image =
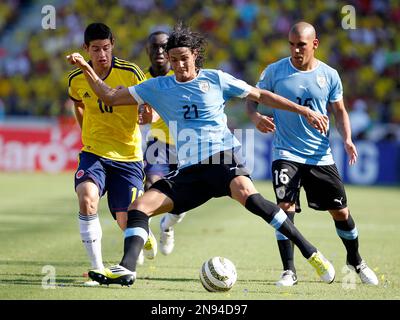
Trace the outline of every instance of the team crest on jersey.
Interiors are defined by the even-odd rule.
[[[276,190],[276,194],[279,199],[283,199],[286,193],[285,188],[285,186],[280,186],[282,187],[278,187]]]
[[[208,81],[202,80],[204,81],[200,81],[199,83],[199,87],[201,91],[205,93],[209,91],[210,87],[210,85]]]
[[[82,177],[84,174],[84,170],[80,169],[76,174],[76,179],[78,179],[82,178]]]
[[[317,75],[317,82],[319,86],[321,89],[325,87],[327,83],[326,79],[324,75]]]

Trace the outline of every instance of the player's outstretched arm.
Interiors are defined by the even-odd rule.
[[[258,103],[249,99],[246,99],[246,110],[249,117],[254,124],[258,130],[264,133],[273,132],[275,131],[275,125],[272,118],[261,114],[257,111]]]
[[[76,66],[82,70],[90,86],[96,94],[105,104],[110,106],[125,105],[137,105],[137,102],[129,92],[128,88],[118,89],[114,89],[110,87],[101,80],[97,75],[93,69],[84,59],[79,53],[72,53],[66,57],[71,64]]]
[[[307,121],[310,125],[318,130],[322,133],[326,134],[328,126],[328,117],[312,110],[310,108],[299,105],[283,97],[266,90],[260,89],[253,87],[247,97],[249,99],[269,106],[275,108],[297,113],[305,117]]]

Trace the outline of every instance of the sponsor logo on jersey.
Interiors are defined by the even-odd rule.
[[[199,82],[199,87],[201,91],[205,93],[209,91],[210,87],[210,85],[208,81],[203,80]]]
[[[80,169],[76,174],[76,178],[78,179],[82,178],[82,177],[84,174],[84,170]]]
[[[83,96],[83,98],[90,98],[91,97],[89,93],[87,91]]]
[[[190,101],[190,99],[192,95],[193,94],[185,95],[186,94],[182,95],[182,97],[188,99],[186,100]]]

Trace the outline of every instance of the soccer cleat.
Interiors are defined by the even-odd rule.
[[[144,256],[148,259],[154,259],[157,253],[157,240],[149,228],[149,233],[148,238],[145,244],[144,245],[143,250]]]
[[[144,257],[143,250],[141,250],[137,259],[137,264],[139,265],[143,265],[144,263]]]
[[[369,268],[365,262],[366,261],[362,261],[359,265],[355,267],[349,264],[347,264],[350,269],[354,271],[358,274],[360,278],[362,283],[372,285],[378,285],[379,281],[373,270]]]
[[[119,284],[122,286],[127,285],[125,286],[130,286],[135,282],[136,278],[136,272],[133,272],[120,265],[115,265],[108,268],[93,270],[89,271],[88,275],[92,280],[97,282],[100,284],[107,284],[105,285],[114,284]]]
[[[314,268],[317,272],[317,273],[323,281],[327,283],[331,283],[334,281],[335,277],[335,271],[333,265],[318,251],[314,253],[313,253],[311,257],[307,260]]]
[[[297,278],[296,274],[291,270],[285,270],[281,275],[281,276],[280,280],[275,283],[277,285],[275,286],[284,287],[288,287],[296,285],[298,281]]]
[[[172,227],[171,226],[168,230],[164,230],[162,226],[165,218],[165,215],[160,221],[160,239],[159,241],[161,254],[168,255],[173,251],[174,247],[174,231]]]

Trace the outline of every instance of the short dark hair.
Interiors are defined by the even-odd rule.
[[[192,52],[196,52],[198,56],[195,63],[197,68],[201,68],[205,59],[204,56],[205,49],[207,42],[204,36],[197,32],[193,32],[190,28],[186,26],[181,22],[174,27],[172,32],[169,36],[168,41],[166,47],[167,52],[174,48],[181,47],[185,47],[190,48]]]
[[[114,38],[110,28],[106,25],[102,23],[90,23],[86,28],[84,34],[84,42],[88,47],[90,43],[90,42],[94,40],[101,40],[108,39],[112,42]]]
[[[153,36],[155,36],[159,35],[164,34],[168,36],[169,35],[168,32],[162,31],[163,30],[158,30],[153,32],[148,36],[147,41],[147,42],[151,42],[150,41]]]

